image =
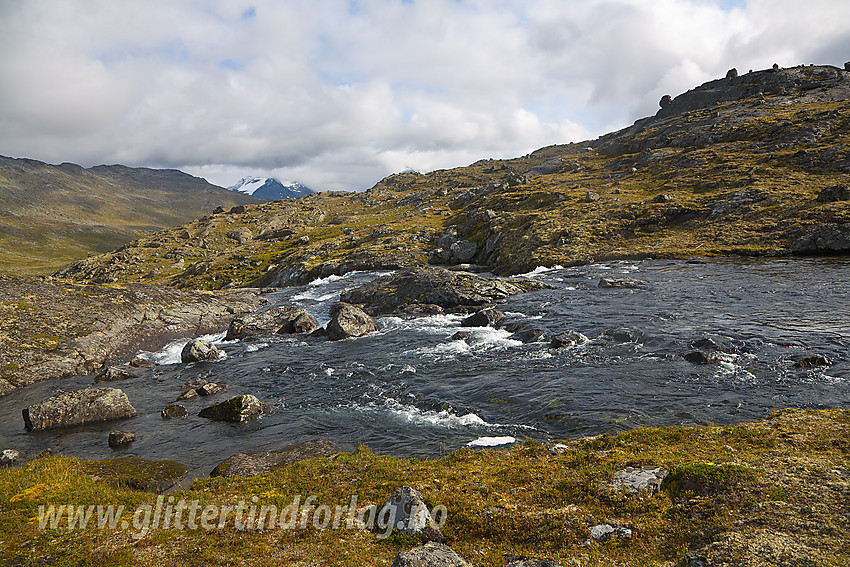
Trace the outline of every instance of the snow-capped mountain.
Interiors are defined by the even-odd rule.
[[[297,198],[314,192],[313,190],[297,182],[286,185],[273,178],[245,177],[236,184],[227,188],[230,190],[250,195],[259,198],[273,200],[288,198]]]

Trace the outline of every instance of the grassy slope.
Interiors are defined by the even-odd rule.
[[[461,451],[435,460],[403,460],[376,455],[363,448],[351,454],[296,463],[253,478],[212,478],[196,481],[189,489],[173,494],[174,499],[229,505],[258,496],[258,504],[287,506],[296,495],[317,495],[317,504],[344,504],[356,493],[362,504],[382,504],[395,487],[406,483],[421,491],[429,505],[445,504],[450,514],[444,532],[451,547],[476,565],[505,565],[504,553],[555,559],[566,565],[675,565],[696,549],[714,565],[846,565],[850,558],[850,521],[845,514],[850,499],[850,411],[783,410],[764,422],[723,427],[640,429],[619,434],[571,441],[558,455],[540,444],[529,443],[506,450]],[[154,504],[156,496],[113,487],[85,476],[87,464],[65,457],[41,457],[19,469],[0,472],[0,552],[6,565],[282,565],[388,565],[396,553],[417,543],[411,538],[395,536],[385,540],[363,530],[322,531],[306,529],[241,532],[232,527],[210,531],[158,530],[137,541],[126,531],[60,529],[39,531],[36,520],[38,504],[123,504],[130,510],[142,503]],[[649,496],[599,491],[619,467],[653,463],[671,469],[671,479],[659,494]],[[589,528],[602,521],[631,527],[632,539],[588,544]]]
[[[325,193],[292,201],[268,203],[240,213],[214,215],[134,242],[120,252],[89,259],[62,275],[84,281],[153,281],[185,287],[212,288],[267,284],[299,267],[307,279],[360,267],[411,265],[428,263],[436,235],[453,226],[482,246],[500,233],[501,248],[476,260],[502,273],[520,273],[541,265],[565,265],[606,259],[728,254],[779,255],[809,228],[825,222],[850,223],[850,202],[821,203],[815,199],[821,189],[846,182],[850,165],[850,111],[848,74],[827,68],[794,69],[795,76],[814,76],[820,88],[782,88],[779,94],[755,95],[640,121],[634,126],[591,142],[543,148],[527,156],[508,160],[483,160],[466,167],[421,174],[400,174],[387,177],[366,193]],[[541,175],[527,174],[522,184],[492,186],[553,159],[561,162],[556,171]],[[235,230],[249,230],[254,239],[227,237]],[[588,191],[599,196],[589,201]]]
[[[107,166],[85,169],[73,164],[51,165],[33,160],[23,160],[0,157],[0,199],[4,203],[0,215],[0,272],[21,274],[47,274],[64,264],[92,253],[98,254],[110,251],[131,240],[166,227],[182,224],[222,206],[229,207],[243,203],[254,203],[258,200],[213,186],[202,180],[177,171]]]

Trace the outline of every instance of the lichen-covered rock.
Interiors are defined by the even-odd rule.
[[[331,456],[339,453],[339,449],[330,442],[325,440],[311,440],[284,448],[277,451],[270,451],[247,454],[243,453],[234,454],[215,467],[209,476],[220,476],[224,477],[239,476],[247,477],[263,474],[277,467],[308,459]]]
[[[615,472],[612,481],[607,488],[620,489],[633,493],[640,492],[646,492],[651,493],[658,490],[662,483],[669,473],[665,468],[659,466],[649,465],[645,466],[637,467],[628,466]]]
[[[259,415],[264,411],[264,404],[253,395],[248,394],[238,396],[206,408],[200,411],[198,416],[218,421],[237,422],[235,423],[246,421]]]
[[[137,415],[137,411],[130,403],[125,393],[118,388],[88,388],[58,394],[41,402],[25,408],[22,412],[26,428],[35,431],[54,429],[127,418]]]
[[[82,469],[84,473],[97,479],[103,480],[119,487],[127,487],[137,490],[157,493],[161,493],[167,490],[184,478],[188,471],[188,467],[179,462],[167,460],[158,461],[141,459],[136,457],[122,457],[110,459],[82,463]]]
[[[109,433],[108,442],[109,447],[114,448],[125,446],[134,441],[136,437],[134,433],[125,432],[117,430],[115,430]]]
[[[620,526],[613,526],[609,524],[597,524],[592,527],[590,531],[590,535],[593,540],[602,543],[614,538],[621,539],[630,539],[632,536],[632,529]]]
[[[396,528],[399,532],[409,535],[415,535],[428,534],[432,537],[439,533],[433,528],[434,520],[421,494],[410,486],[401,486],[395,490],[381,509],[380,517],[387,513],[393,521]]]
[[[435,307],[439,310],[483,306],[523,292],[552,288],[552,286],[531,278],[513,278],[485,277],[465,272],[458,272],[432,266],[407,270],[388,276],[382,277],[342,295],[342,301],[362,306],[365,311],[373,315],[394,313],[419,312],[426,306]]]
[[[470,567],[470,564],[450,548],[444,544],[433,542],[429,542],[422,546],[416,547],[406,552],[400,552],[396,557],[391,567]]]
[[[282,305],[269,308],[264,311],[235,318],[231,323],[225,336],[225,340],[245,339],[256,335],[277,333],[282,334],[305,333],[315,330],[319,325],[315,318],[303,308],[289,305]]]
[[[208,341],[198,339],[188,342],[181,351],[181,362],[188,363],[215,360],[219,358],[220,353],[216,346]]]
[[[361,309],[347,303],[340,303],[331,308],[331,319],[328,324],[326,329],[328,339],[332,341],[361,336],[377,330],[377,326],[373,318]]]
[[[15,463],[20,457],[20,453],[16,450],[12,449],[4,449],[0,455],[0,467],[8,467]]]

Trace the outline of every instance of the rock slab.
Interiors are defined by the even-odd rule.
[[[339,449],[329,441],[320,439],[308,441],[293,445],[277,451],[270,451],[247,454],[243,453],[234,454],[215,467],[209,476],[217,476],[226,477],[239,476],[248,477],[266,473],[274,468],[286,465],[303,460],[331,456],[339,453]]]
[[[116,388],[88,388],[58,394],[38,403],[25,408],[22,412],[25,425],[28,430],[35,431],[54,429],[127,418],[138,414],[123,391]]]

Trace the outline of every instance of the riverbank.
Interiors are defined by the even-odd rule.
[[[198,501],[201,505],[249,503],[287,507],[297,495],[315,495],[315,506],[347,504],[354,494],[361,505],[376,504],[379,508],[397,486],[409,485],[420,491],[429,507],[444,505],[449,513],[443,531],[445,543],[472,564],[503,566],[512,558],[551,559],[562,565],[842,565],[850,559],[850,518],[846,515],[850,482],[850,410],[782,410],[761,422],[731,426],[642,428],[615,435],[574,440],[555,445],[530,442],[505,450],[463,450],[434,460],[407,460],[374,454],[362,447],[352,453],[292,463],[260,476],[199,479],[190,488],[170,495],[167,502]],[[21,467],[0,471],[0,524],[3,534],[0,549],[5,564],[192,565],[230,564],[238,560],[240,565],[389,565],[397,553],[418,545],[416,537],[395,535],[386,539],[362,529],[321,530],[316,528],[239,531],[229,524],[221,529],[156,530],[137,540],[130,529],[38,529],[38,505],[124,505],[128,511],[156,503],[156,496],[119,487],[86,475],[86,463],[62,456],[42,456]],[[656,465],[671,471],[659,491],[651,495],[606,489],[617,471],[627,466]],[[626,529],[606,541],[593,540],[591,529],[603,524]]]

